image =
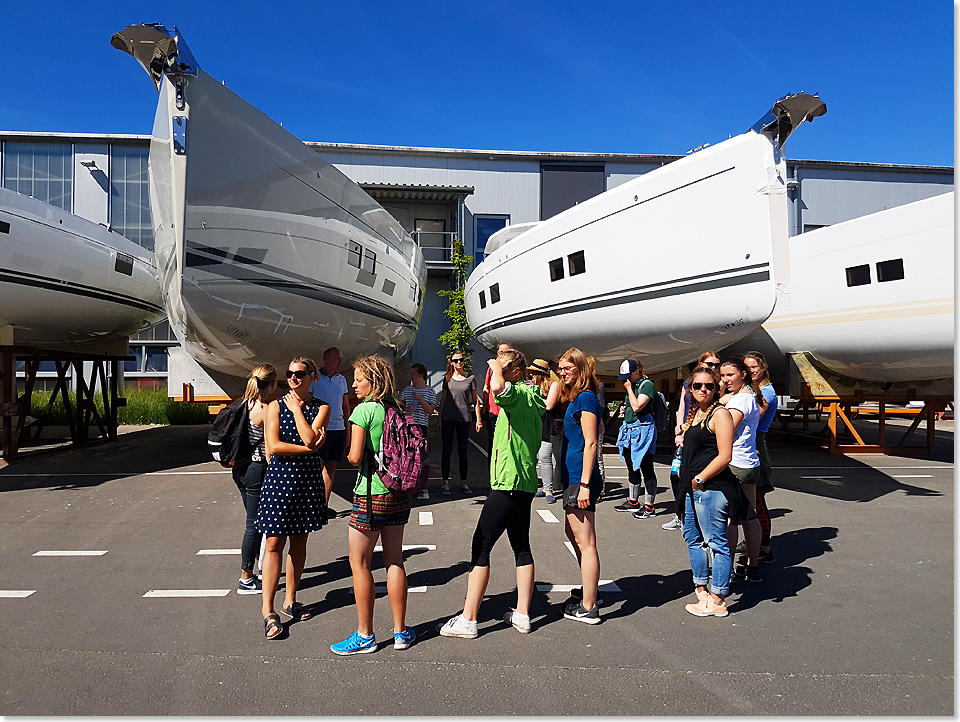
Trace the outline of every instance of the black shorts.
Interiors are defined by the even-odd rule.
[[[576,509],[580,508],[577,500],[580,490],[580,483],[566,485],[564,489],[563,494],[563,509],[571,508]],[[595,512],[597,503],[600,496],[602,482],[599,480],[592,480],[589,489],[589,505],[583,510]]]
[[[342,460],[346,443],[346,430],[339,430],[327,431],[324,444],[317,450],[324,463],[329,462],[338,462]]]

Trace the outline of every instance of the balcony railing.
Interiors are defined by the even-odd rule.
[[[419,231],[411,234],[421,249],[428,268],[452,268],[451,254],[452,250],[452,240],[457,234],[453,232],[425,231]]]

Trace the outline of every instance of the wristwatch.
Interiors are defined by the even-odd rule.
[[[591,484],[587,483],[583,483],[581,480],[580,485],[581,487],[585,488],[589,488]]]

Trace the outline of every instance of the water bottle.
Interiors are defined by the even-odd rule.
[[[682,452],[682,447],[677,446],[671,466],[671,475],[675,476],[679,476],[680,466],[681,468]]]

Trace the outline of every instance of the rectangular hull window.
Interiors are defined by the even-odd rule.
[[[495,284],[490,287],[490,298],[492,305],[500,301],[499,284]]]
[[[896,259],[877,263],[877,270],[878,282],[884,282],[896,280],[902,280],[904,276],[903,259]]]
[[[870,270],[870,266],[866,264],[847,268],[846,271],[847,286],[850,287],[863,285],[867,285],[871,283]]]
[[[356,268],[361,268],[362,248],[359,243],[350,242],[348,252],[348,265],[352,266]]]
[[[133,267],[133,258],[122,254],[117,253],[115,264],[115,271],[132,277]]]
[[[375,275],[376,273],[376,253],[368,249],[364,249],[364,254],[362,270]]]
[[[487,308],[486,307],[486,301],[485,292],[480,290],[479,295],[479,301],[481,309]]]
[[[580,251],[568,256],[569,266],[569,272],[570,276],[573,276],[581,274],[585,272],[585,266],[584,251]]]
[[[551,282],[563,279],[565,275],[564,272],[564,266],[562,257],[549,262],[550,276]]]

